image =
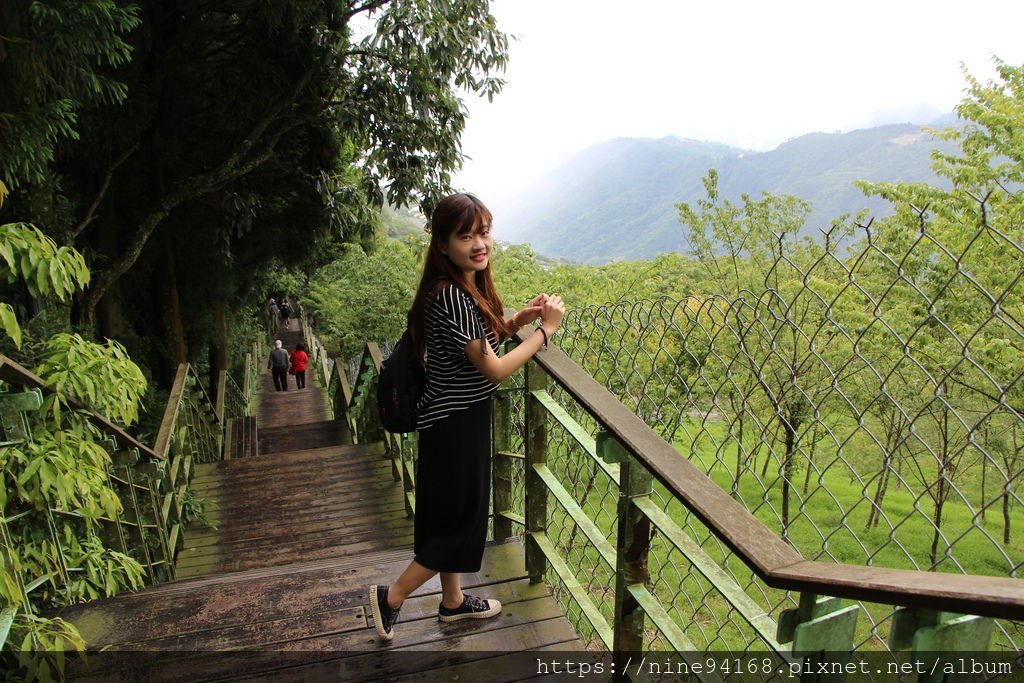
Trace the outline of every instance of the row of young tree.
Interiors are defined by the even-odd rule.
[[[571,307],[560,345],[669,439],[712,472],[729,472],[723,485],[787,536],[795,526],[811,526],[811,533],[791,537],[806,553],[825,554],[836,523],[861,540],[860,562],[876,561],[883,548],[896,548],[897,561],[925,568],[963,569],[969,554],[987,554],[979,571],[1015,574],[1024,558],[1024,550],[1012,532],[1023,507],[1019,488],[1024,472],[1024,324],[1024,202],[1019,194],[1024,170],[1024,69],[998,62],[998,82],[969,81],[968,95],[958,109],[963,126],[935,134],[959,142],[960,153],[935,155],[935,168],[946,184],[861,184],[863,191],[889,200],[895,214],[874,222],[866,215],[840,217],[817,239],[797,239],[810,207],[797,197],[766,195],[734,201],[720,196],[714,170],[705,179],[706,199],[678,207],[692,246],[690,257],[669,253],[652,260],[589,266],[547,262],[522,245],[498,246],[495,256],[496,280],[508,305],[520,304],[539,291],[560,293]],[[357,247],[309,280],[310,307],[342,356],[358,353],[363,339],[393,339],[400,335],[416,279],[424,239],[407,238],[370,253]],[[811,497],[834,499],[832,522],[813,518]],[[500,238],[501,216],[493,221]]]

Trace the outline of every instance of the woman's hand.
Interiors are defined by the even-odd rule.
[[[561,324],[565,312],[565,307],[562,298],[556,295],[547,297],[542,306],[540,315],[542,322],[541,326],[550,338]]]
[[[536,320],[541,317],[542,307],[545,302],[548,298],[546,294],[540,294],[535,297],[521,310],[514,315],[511,322],[518,329]]]

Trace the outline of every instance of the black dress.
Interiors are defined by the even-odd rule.
[[[480,570],[487,529],[491,474],[490,449],[491,400],[485,399],[454,413],[419,433],[419,454],[416,483],[416,511],[414,523],[414,538],[415,560],[424,567],[441,572],[474,572]]]
[[[491,474],[491,396],[496,386],[481,375],[465,356],[466,344],[479,339],[485,344],[485,353],[497,351],[497,339],[485,323],[477,305],[469,294],[454,285],[448,285],[440,290],[428,307],[425,317],[427,383],[419,407],[419,453],[416,478],[416,507],[414,525],[415,560],[424,567],[441,572],[476,572],[481,566],[488,521]]]

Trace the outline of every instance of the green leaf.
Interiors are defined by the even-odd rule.
[[[9,304],[0,302],[0,323],[17,348],[21,348],[22,339],[20,326],[17,321],[15,313],[13,309]]]

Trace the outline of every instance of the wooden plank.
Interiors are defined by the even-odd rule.
[[[553,648],[571,650],[576,636],[565,619],[552,618],[498,629],[471,633],[445,643],[446,647],[435,651],[393,647],[383,652],[371,652],[335,660],[291,667],[270,673],[260,672],[255,676],[268,683],[284,683],[297,680],[348,681],[486,681],[490,683],[521,680],[536,674],[537,666],[535,652]]]
[[[181,633],[299,615],[307,611],[316,612],[364,605],[368,584],[394,580],[413,558],[410,552],[405,552],[375,553],[345,561],[295,564],[268,572],[254,571],[199,580],[185,580],[159,587],[66,607],[56,613],[78,626],[90,649],[155,638],[165,633],[169,623]],[[462,574],[464,587],[470,589],[524,578],[522,546],[517,542],[488,544],[479,572]],[[414,596],[440,594],[440,580],[434,576]]]
[[[914,607],[1021,621],[1024,612],[1024,580],[1012,578],[966,575],[804,561],[775,571],[771,585],[780,588],[908,607]]]
[[[260,477],[254,474],[223,473],[196,483],[192,488],[197,493],[214,493],[224,496],[239,496],[251,493],[273,492],[280,493],[294,493],[297,484],[304,485],[306,489],[320,485],[344,484],[358,478],[376,478],[382,483],[391,481],[390,470],[386,462],[337,462],[314,466],[273,468],[273,477]]]
[[[362,517],[349,514],[340,514],[302,520],[301,532],[294,532],[294,522],[278,522],[278,520],[260,520],[254,524],[246,526],[232,523],[223,524],[216,529],[211,529],[195,525],[186,531],[186,547],[192,548],[227,543],[239,543],[262,538],[269,535],[293,533],[310,533],[329,532],[346,528],[355,529],[378,524],[388,529],[401,523],[411,524],[412,520],[408,518],[400,501],[396,501],[390,508],[379,506],[379,514],[369,517]]]
[[[230,542],[182,549],[178,555],[178,566],[224,557],[263,554],[269,556],[279,555],[285,552],[294,553],[296,557],[303,557],[307,551],[351,544],[374,539],[399,538],[408,538],[412,531],[412,524],[406,523],[395,525],[388,529],[379,524],[366,525],[357,529],[341,529],[330,533],[320,532],[308,534],[300,533],[290,534],[286,537],[272,536],[235,543]]]
[[[235,556],[226,558],[221,561],[213,561],[201,559],[194,562],[186,560],[176,565],[176,569],[182,578],[216,573],[231,572],[254,568],[293,563],[297,559],[307,560],[346,556],[350,555],[411,546],[413,541],[412,532],[405,536],[381,538],[326,548],[303,550],[299,556],[294,549],[288,548],[273,554],[263,553],[258,556],[250,557]]]
[[[207,495],[206,507],[211,510],[238,508],[258,509],[262,505],[271,505],[279,509],[286,509],[296,504],[316,502],[326,504],[325,498],[347,500],[370,499],[389,489],[402,489],[390,476],[385,479],[376,473],[352,472],[348,478],[335,479],[325,475],[323,490],[308,480],[313,477],[282,477],[274,484],[248,490],[229,481],[224,484],[218,493]]]
[[[387,498],[373,498],[355,501],[339,502],[335,505],[314,506],[304,509],[276,513],[271,520],[240,515],[230,515],[222,517],[208,513],[207,516],[215,526],[214,533],[250,533],[254,530],[267,528],[268,526],[285,527],[298,523],[307,524],[315,524],[332,520],[358,518],[364,517],[368,514],[389,514],[396,510],[405,510],[400,497],[400,492],[391,491]],[[197,527],[199,533],[208,533],[205,527]]]
[[[534,624],[561,618],[560,608],[551,597],[515,602],[505,606],[501,615],[493,619],[443,623],[436,620],[436,611],[428,618],[400,622],[396,627],[396,647],[379,643],[369,624],[362,630],[273,643],[273,650],[248,650],[189,658],[176,663],[164,653],[145,650],[135,653],[119,653],[106,660],[133,666],[131,670],[118,672],[107,669],[100,675],[104,681],[145,680],[149,683],[180,680],[183,672],[187,670],[194,679],[206,679],[224,676],[234,678],[279,672],[292,677],[300,665],[303,678],[314,681],[336,669],[340,680],[384,680],[421,669],[431,656],[425,649],[441,654],[464,650],[497,651],[501,648],[528,649],[539,640]],[[93,655],[96,668],[107,666],[103,658]],[[146,668],[137,668],[140,662],[147,664]],[[566,637],[563,628],[559,637]]]
[[[562,661],[558,656],[567,653],[573,653],[572,661],[577,663],[607,658],[603,653],[585,653],[570,625],[564,618],[532,623],[536,641],[548,641],[546,645],[535,645],[516,652],[506,647],[497,657],[487,656],[496,653],[484,651],[458,652],[441,666],[391,678],[391,683],[409,683],[416,680],[425,683],[451,683],[455,681],[486,681],[490,683],[508,683],[536,678],[550,679],[550,670],[540,673],[538,663],[539,659]],[[521,637],[517,635],[512,642],[519,642]],[[574,680],[581,680],[578,674]],[[605,672],[611,671],[606,667]]]
[[[379,444],[372,444],[332,446],[312,449],[303,449],[292,451],[286,454],[273,455],[274,466],[286,467],[303,461],[312,462],[324,462],[336,457],[341,458],[365,457],[369,459],[376,455],[383,459],[383,446]],[[265,474],[268,466],[265,455],[258,458],[233,461],[226,461],[198,464],[195,469],[194,478],[201,480],[215,472],[229,472],[239,475],[243,473]]]
[[[187,364],[182,363],[178,367],[167,402],[162,420],[158,430],[156,441],[153,449],[162,460],[168,456],[172,430],[176,421],[181,402],[184,398],[185,384],[188,368]]]

